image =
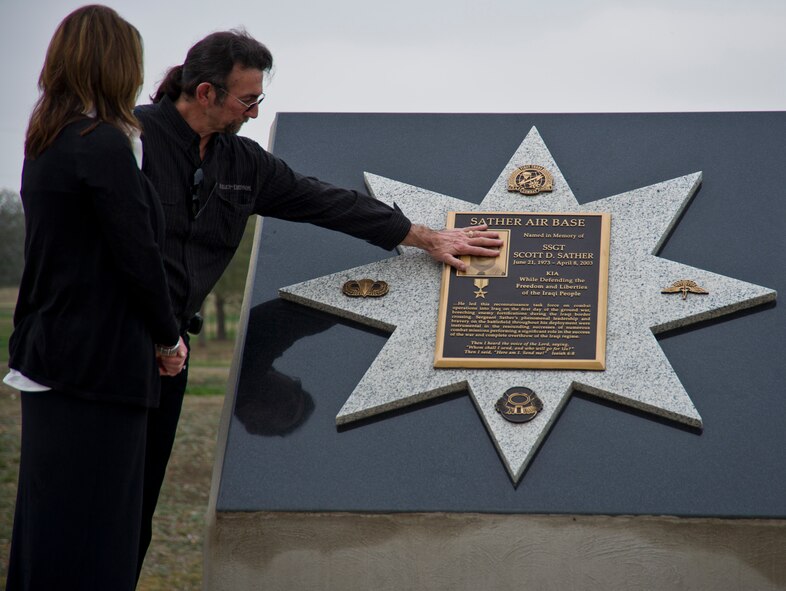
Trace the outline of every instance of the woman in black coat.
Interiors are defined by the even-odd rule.
[[[21,194],[26,218],[25,263],[10,341],[10,371],[4,380],[22,391],[22,454],[7,589],[131,590],[135,587],[147,409],[158,405],[159,372],[172,376],[181,370],[186,354],[172,310],[159,248],[163,240],[163,213],[153,190],[140,171],[134,148],[139,146],[139,127],[132,110],[142,82],[142,52],[139,32],[109,8],[89,5],[72,13],[60,24],[50,44],[39,82],[42,94],[32,114],[27,133]]]

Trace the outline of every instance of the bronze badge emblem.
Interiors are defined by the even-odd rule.
[[[709,292],[697,285],[695,281],[682,279],[675,282],[669,287],[662,289],[661,293],[667,294],[668,293],[681,293],[683,300],[687,299],[688,293],[692,293],[702,295],[707,295]]]
[[[503,396],[499,399],[495,405],[495,410],[501,414],[507,421],[518,423],[530,422],[543,407],[543,403],[539,398],[531,389],[524,387],[515,387],[507,390]]]
[[[474,284],[478,289],[474,292],[476,298],[485,298],[487,292],[483,289],[489,285],[489,279],[475,279]]]
[[[342,287],[342,292],[349,297],[381,297],[387,294],[389,290],[389,286],[385,281],[368,279],[363,279],[359,280],[351,280],[346,282]]]
[[[535,165],[525,165],[519,167],[513,171],[508,180],[508,191],[513,192],[518,192],[524,195],[535,195],[541,192],[550,192],[553,188],[553,178],[550,172],[541,166]]]

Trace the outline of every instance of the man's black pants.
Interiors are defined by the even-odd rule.
[[[148,410],[148,417],[144,473],[142,515],[139,544],[137,578],[139,577],[146,552],[150,544],[152,535],[152,521],[159,495],[174,442],[187,382],[188,365],[177,377],[161,377],[161,391],[159,408]]]

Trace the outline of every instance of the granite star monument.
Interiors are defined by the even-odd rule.
[[[479,205],[367,173],[365,182],[373,196],[389,204],[397,203],[412,221],[434,227],[443,227],[449,211],[526,211],[611,214],[611,237],[608,277],[608,303],[606,367],[603,371],[564,369],[497,369],[433,368],[442,267],[417,248],[401,247],[399,256],[280,289],[281,297],[392,333],[388,341],[335,418],[340,425],[466,389],[475,404],[514,483],[518,482],[573,391],[579,391],[701,430],[702,418],[656,340],[654,335],[775,300],[776,291],[662,258],[657,255],[702,181],[701,171],[588,203],[579,204],[537,130],[533,127]],[[495,411],[495,403],[510,387],[526,387],[536,392],[544,405],[539,414],[525,425],[508,422]],[[521,164],[539,165],[553,172],[553,192],[524,197],[507,191],[507,179]],[[362,278],[382,279],[390,285],[388,296],[373,299],[345,297],[340,288],[348,280]],[[686,279],[707,292],[700,297],[674,297],[661,290]]]

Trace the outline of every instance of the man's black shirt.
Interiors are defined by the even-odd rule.
[[[302,176],[250,139],[232,134],[215,134],[208,144],[204,159],[200,161],[199,138],[178,112],[173,102],[165,97],[157,104],[137,107],[136,114],[143,127],[144,156],[142,169],[155,186],[164,209],[166,224],[164,259],[175,313],[184,325],[197,311],[229,263],[240,242],[249,216],[255,214],[314,224],[346,233],[386,249],[392,249],[403,241],[411,226],[409,220],[398,210],[360,193],[335,187],[311,177]]]

